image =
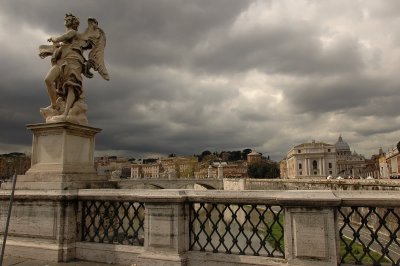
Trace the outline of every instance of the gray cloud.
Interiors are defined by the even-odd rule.
[[[0,116],[2,128],[0,132],[0,152],[8,152],[14,149],[29,150],[31,139],[30,133],[24,129],[25,124],[43,122],[38,110],[49,103],[43,79],[50,66],[50,61],[37,58],[38,46],[46,43],[46,37],[63,33],[63,17],[66,12],[72,12],[81,18],[81,31],[86,27],[86,17],[96,17],[107,35],[106,62],[112,79],[107,83],[98,76],[84,83],[89,110],[88,115],[90,125],[103,128],[96,141],[98,154],[112,152],[138,156],[149,154],[194,154],[206,149],[215,150],[243,149],[249,147],[279,159],[294,145],[313,139],[334,143],[341,132],[354,149],[366,154],[375,152],[380,146],[389,147],[398,142],[398,93],[400,58],[397,12],[399,7],[398,1],[367,1],[363,4],[344,0],[315,2],[297,0],[271,1],[214,0],[200,1],[81,1],[15,1],[7,0],[0,3],[0,73]]]
[[[356,71],[362,67],[362,61],[360,57],[357,45],[357,40],[349,38],[342,38],[329,48],[323,49],[322,45],[317,38],[319,35],[319,29],[311,24],[298,21],[293,21],[293,23],[274,25],[267,25],[250,30],[242,34],[231,36],[224,36],[205,48],[199,50],[196,55],[195,60],[200,67],[218,72],[230,70],[235,71],[244,71],[255,68],[261,71],[274,74],[276,73],[298,75],[330,74],[345,73],[351,71]]]

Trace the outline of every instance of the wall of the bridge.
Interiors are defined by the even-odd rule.
[[[218,179],[123,179],[119,180],[112,180],[118,188],[123,189],[194,189],[202,187],[202,188],[209,189],[214,190],[212,189],[222,190],[224,186],[222,180]]]
[[[369,180],[363,179],[343,179],[341,180],[309,179],[245,179],[242,181],[244,182],[243,186],[245,190],[396,190],[396,191],[400,190],[400,180],[382,179]]]
[[[400,190],[400,181],[398,180],[381,179],[371,180],[333,180],[311,179],[294,179],[290,180],[286,179],[230,179],[175,179],[171,180],[165,179],[141,179],[137,180],[133,179],[117,180],[113,181],[118,188],[125,189],[194,189],[199,188],[223,190]]]
[[[42,257],[57,261],[74,259],[131,265],[224,265],[319,265],[338,265],[339,260],[346,264],[353,259],[351,254],[356,252],[349,246],[349,254],[339,255],[339,242],[346,238],[357,238],[353,241],[367,243],[383,243],[382,251],[378,249],[372,252],[387,252],[385,258],[390,261],[399,259],[393,250],[400,248],[398,244],[382,242],[386,233],[388,239],[399,231],[400,191],[388,191],[384,193],[377,191],[311,191],[254,191],[137,190],[127,189],[81,189],[68,191],[17,191],[11,219],[10,235],[6,253],[26,257]],[[352,234],[351,227],[361,231],[363,227],[371,232],[371,240]],[[4,211],[10,192],[3,190],[0,194],[0,206]],[[267,230],[270,226],[281,232],[275,236]],[[369,247],[360,258],[372,256]],[[0,225],[4,222],[5,215],[2,211]],[[362,221],[353,220],[354,215]],[[385,227],[380,226],[384,221]]]

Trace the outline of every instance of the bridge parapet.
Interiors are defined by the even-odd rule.
[[[400,191],[400,181],[393,179],[374,179],[370,180],[362,179],[340,179],[342,180],[332,179],[328,180],[324,179],[317,179],[312,179],[243,179],[245,189],[248,190],[391,190]]]
[[[189,179],[183,178],[179,179],[147,178],[140,179],[126,179],[114,181],[113,182],[117,183],[118,188],[125,189],[150,189],[148,188],[157,189],[179,189],[192,188],[196,185],[200,186],[206,189],[213,189],[220,190],[224,189],[223,181],[220,179],[209,178],[203,179],[197,179],[193,178]]]
[[[229,190],[389,190],[400,191],[400,182],[397,180],[381,179],[371,180],[351,179],[333,180],[311,179],[244,179],[234,178],[216,179],[212,178],[198,179],[193,178],[189,179],[158,179],[144,178],[142,179],[133,179],[113,180],[117,187],[123,189],[177,189],[194,188],[195,184],[206,189]]]
[[[47,256],[57,244],[68,248],[68,256],[60,256],[58,260],[75,259],[132,265],[320,265],[336,265],[342,263],[399,265],[399,256],[400,206],[400,192],[392,191],[382,193],[377,191],[264,191],[166,190],[83,189],[64,191],[16,191],[15,199],[16,203],[12,217],[10,236],[6,252],[10,253],[17,252],[19,256]],[[56,209],[66,205],[64,217],[54,216]],[[0,190],[0,199],[3,207],[9,194]],[[44,221],[52,215],[51,223],[37,224],[38,219]],[[57,242],[63,238],[58,234],[63,234],[68,242]],[[17,231],[24,225],[31,230]],[[345,247],[341,250],[340,243]]]

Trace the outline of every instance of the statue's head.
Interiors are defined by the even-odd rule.
[[[98,25],[98,21],[94,18],[90,17],[88,19],[88,24],[93,24]]]
[[[65,25],[67,28],[71,28],[75,30],[78,30],[78,27],[80,23],[79,20],[79,18],[70,13],[68,13],[65,15],[64,22],[65,20]]]

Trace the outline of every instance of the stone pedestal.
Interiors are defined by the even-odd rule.
[[[7,243],[6,254],[28,258],[42,258],[52,261],[68,261],[76,258],[76,243],[80,240],[77,234],[78,222],[77,216],[78,210],[78,189],[85,188],[101,188],[109,186],[106,177],[97,175],[94,166],[94,135],[102,130],[101,129],[64,122],[59,123],[39,124],[28,125],[27,128],[33,132],[32,157],[32,165],[25,175],[21,175],[17,177],[15,197],[11,215],[9,234]],[[0,224],[3,225],[7,215],[7,208],[13,182],[9,181],[2,184],[0,194]]]
[[[28,125],[27,128],[33,132],[32,155],[32,160],[31,167],[25,175],[18,176],[17,181],[16,189],[67,189],[90,188],[103,187],[106,177],[97,175],[94,166],[94,156],[95,134],[101,131],[101,129],[64,122],[59,123],[39,124]],[[6,189],[11,189],[11,182],[7,182],[1,186]]]

